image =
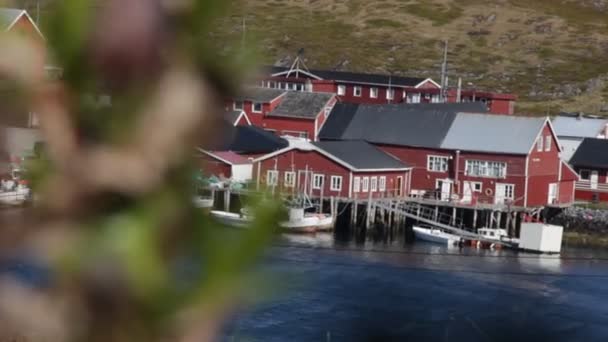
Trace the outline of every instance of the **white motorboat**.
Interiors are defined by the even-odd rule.
[[[508,237],[508,233],[505,229],[495,228],[482,228],[478,229],[478,231],[479,236],[488,240],[504,241],[509,238]]]
[[[31,197],[31,191],[26,185],[20,184],[10,190],[3,187],[0,190],[0,205],[9,206],[18,206],[23,204]]]
[[[284,221],[279,223],[279,226],[286,231],[296,233],[313,233],[321,231],[325,231],[333,229],[334,225],[334,219],[330,214],[305,213],[304,208],[289,208],[289,221]]]
[[[251,216],[235,213],[223,211],[218,211],[212,210],[210,213],[211,217],[212,217],[219,222],[227,226],[235,227],[240,228],[247,228],[253,222],[254,218]]]
[[[448,233],[440,229],[429,227],[414,226],[413,229],[416,238],[424,241],[443,244],[453,245],[458,243],[462,240],[460,236]]]
[[[194,196],[192,200],[193,200],[193,203],[196,208],[201,208],[203,209],[212,208],[214,204],[214,202],[213,198],[209,197],[198,196]]]

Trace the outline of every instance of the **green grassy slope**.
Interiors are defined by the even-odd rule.
[[[338,67],[344,70],[379,72],[389,72],[397,74],[438,76],[442,53],[442,40],[449,40],[450,84],[455,85],[457,77],[462,77],[466,85],[520,94],[521,99],[518,111],[538,113],[560,110],[598,112],[602,104],[608,103],[608,78],[604,81],[596,78],[608,75],[608,1],[592,0],[379,0],[372,1],[353,0],[248,0],[218,27],[216,38],[220,41],[238,41],[242,36],[242,21],[245,17],[248,42],[256,42],[265,63],[274,63],[280,60],[289,60],[300,48],[304,48],[309,67],[333,68]]]

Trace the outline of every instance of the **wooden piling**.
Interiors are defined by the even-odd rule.
[[[478,211],[475,207],[473,214],[473,227],[475,230],[475,232],[477,228],[478,212]]]
[[[224,211],[229,212],[230,210],[230,202],[231,194],[230,189],[226,189],[224,192]]]

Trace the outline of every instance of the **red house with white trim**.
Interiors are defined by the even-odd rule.
[[[304,139],[294,138],[288,138],[289,146],[283,149],[254,160],[253,172],[258,188],[264,186],[279,191],[290,193],[305,193],[315,197],[361,198],[360,199],[403,196],[409,191],[410,173],[411,168],[394,157],[363,141],[332,141],[312,143]]]
[[[538,207],[557,205],[568,205],[574,202],[574,173],[559,159],[560,147],[550,122],[547,118],[536,118],[492,115],[472,112],[484,112],[483,104],[460,104],[421,105],[352,106],[338,104],[320,135],[322,140],[366,140],[413,167],[410,195],[417,197],[425,197],[467,205],[485,204],[498,206],[511,205],[525,207]]]
[[[576,199],[580,201],[591,202],[608,202],[608,140],[604,139],[589,138],[585,138],[580,145],[569,162],[580,176],[576,185]]]
[[[316,140],[318,135],[337,100],[336,95],[329,93],[285,91],[285,90],[262,88],[249,88],[245,95],[226,101],[226,110],[244,111],[248,120],[251,124],[273,132],[278,135],[286,135]]]
[[[280,67],[265,67],[258,85],[265,88],[299,91],[329,92],[336,94],[341,102],[357,104],[428,103],[443,103],[441,85],[429,78],[407,77],[387,75],[323,70],[309,70],[298,59],[292,68]],[[459,97],[457,89],[448,89],[445,101],[449,103],[464,102],[480,102],[487,106],[489,113],[513,115],[517,98],[515,95],[479,91],[467,89],[461,91]]]

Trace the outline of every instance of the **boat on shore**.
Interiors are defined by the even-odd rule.
[[[420,240],[429,242],[442,244],[447,245],[454,245],[459,244],[462,240],[460,236],[448,233],[440,229],[432,227],[414,226],[413,229],[416,238]]]

